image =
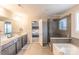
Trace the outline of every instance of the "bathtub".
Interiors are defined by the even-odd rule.
[[[79,47],[76,47],[75,45],[68,43],[54,43],[53,46],[53,54],[56,55],[79,55]]]

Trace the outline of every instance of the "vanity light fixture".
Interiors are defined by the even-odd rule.
[[[5,12],[6,12],[5,8],[0,7],[0,16],[5,16]]]
[[[25,14],[21,13],[17,12],[19,13],[14,13],[12,19],[17,20],[19,20],[26,17]]]

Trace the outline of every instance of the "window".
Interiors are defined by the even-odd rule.
[[[77,13],[76,16],[76,31],[79,31],[79,13]]]
[[[59,29],[62,30],[66,30],[67,28],[67,18],[64,18],[60,20],[59,23]]]

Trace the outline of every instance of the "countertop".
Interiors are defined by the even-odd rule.
[[[9,38],[4,38],[0,39],[0,47],[7,44],[12,41],[14,42],[18,40],[16,39],[22,36],[27,34],[28,33],[23,33],[21,34],[15,34],[13,37]]]
[[[64,37],[50,37],[50,39],[70,39],[72,38]]]

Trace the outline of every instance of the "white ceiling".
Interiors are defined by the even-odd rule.
[[[73,8],[71,7],[75,6],[75,4],[20,4],[20,6],[16,5],[14,5],[13,9],[11,5],[11,7],[10,10],[13,11],[17,10],[18,12],[17,7],[23,10],[20,10],[24,12],[25,12],[30,15],[35,16],[49,15],[49,16],[53,15],[57,15],[69,9],[69,8]],[[8,8],[7,6],[6,8]],[[9,6],[9,5],[8,4],[8,6]]]
[[[70,8],[71,8],[76,4],[37,4],[39,5],[35,4],[31,4],[33,5],[21,5],[23,8],[27,10],[28,9],[29,10],[33,10],[29,12],[32,12],[33,14],[36,13],[36,15],[40,15],[44,14],[51,15],[59,14],[69,9]]]

